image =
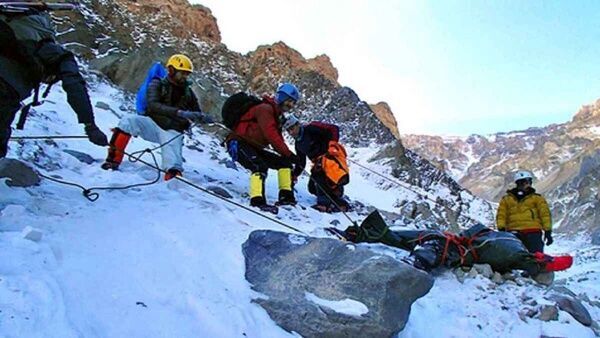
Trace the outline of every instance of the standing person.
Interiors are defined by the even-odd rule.
[[[161,147],[162,163],[162,169],[166,171],[164,179],[169,180],[176,176],[182,176],[183,168],[183,159],[182,155],[183,139],[182,133],[191,126],[191,121],[196,121],[202,123],[213,123],[212,119],[207,115],[201,112],[197,98],[191,88],[191,82],[187,79],[193,71],[193,64],[187,56],[180,54],[175,54],[168,59],[167,66],[167,76],[163,79],[155,78],[149,83],[146,96],[147,100],[147,107],[144,115],[130,114],[124,116],[119,122],[118,127],[114,128],[114,132],[110,141],[110,147],[107,158],[101,168],[116,170],[122,162],[124,151],[131,136],[138,136],[148,141],[165,145]]]
[[[295,156],[289,149],[284,141],[281,128],[282,124],[282,114],[292,109],[300,98],[300,94],[295,85],[285,82],[278,87],[273,97],[264,96],[261,102],[251,107],[240,119],[227,139],[228,151],[232,157],[244,167],[251,171],[249,188],[250,198],[250,205],[265,211],[277,213],[276,206],[269,205],[266,200],[264,184],[269,169],[274,169],[278,171],[278,178],[279,192],[277,205],[296,205],[296,200],[292,188],[291,169]],[[270,144],[276,153],[266,149]]]
[[[501,200],[497,212],[496,220],[498,230],[512,232],[520,239],[530,252],[543,252],[544,246],[544,239],[547,246],[553,244],[551,214],[546,200],[542,195],[538,194],[532,186],[533,175],[528,171],[524,170],[520,170],[516,172],[514,179],[516,187],[507,191],[507,193]]]
[[[107,137],[95,124],[93,110],[87,90],[85,81],[79,72],[79,68],[73,54],[65,49],[55,40],[56,36],[55,28],[51,18],[48,13],[30,8],[23,7],[23,11],[19,10],[8,12],[0,11],[0,158],[6,157],[8,149],[8,142],[12,132],[11,125],[21,106],[20,102],[31,95],[32,89],[36,91],[36,98],[41,83],[51,84],[57,81],[62,81],[62,86],[67,96],[67,101],[77,115],[79,123],[84,124],[84,130],[90,141],[95,144],[101,146],[108,146]],[[25,116],[21,117],[23,123]]]
[[[322,212],[333,212],[348,211],[350,205],[343,197],[344,190],[343,186],[349,183],[349,172],[346,161],[346,152],[342,145],[338,143],[339,137],[339,128],[335,125],[318,122],[313,122],[309,124],[303,124],[293,115],[289,115],[284,124],[284,129],[294,138],[297,157],[292,175],[294,180],[302,173],[306,165],[306,156],[313,162],[308,185],[309,192],[317,196],[317,203],[312,207]]]

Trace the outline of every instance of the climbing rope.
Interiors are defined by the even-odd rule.
[[[160,179],[160,172],[157,172],[157,176],[154,180],[147,182],[133,184],[122,186],[98,187],[86,188],[79,184],[62,180],[39,173],[38,174],[42,177],[51,181],[62,184],[76,187],[81,189],[84,196],[89,200],[93,202],[99,198],[99,194],[92,191],[95,190],[125,190],[137,187],[148,186],[157,183]],[[146,153],[150,153],[155,164],[158,168],[158,163],[154,154],[150,149],[146,149],[130,154],[124,153],[128,155],[129,162],[138,162],[142,156]]]
[[[312,176],[306,169],[303,169],[303,173],[306,173],[312,181],[324,194],[332,203],[353,225],[357,225],[357,222],[352,219],[347,213],[348,212],[343,211],[341,207],[327,192]],[[280,158],[282,158],[282,155],[268,148],[265,148],[254,141],[247,138],[226,127],[225,125],[218,123],[213,124],[230,133],[231,133],[240,138],[244,141],[254,145],[258,147],[263,151],[271,154]],[[221,143],[225,145],[225,140]]]
[[[167,173],[167,171],[160,168],[153,151],[158,149],[164,146],[178,137],[182,136],[185,133],[181,133],[166,142],[152,149],[146,149],[131,153],[120,150],[126,155],[131,162],[138,162],[157,170],[157,178],[150,182],[142,183],[119,187],[100,187],[86,188],[76,183],[69,182],[44,175],[39,175],[42,177],[58,183],[76,187],[82,189],[84,197],[93,202],[99,198],[99,194],[91,191],[96,190],[120,190],[129,189],[135,187],[150,185],[159,181],[161,173]],[[248,207],[217,194],[211,191],[185,179],[179,176],[175,176],[174,178],[203,192],[257,215],[277,224],[304,235],[309,235],[304,232],[279,220],[272,218]],[[31,137],[20,137],[21,140],[47,139],[62,138],[72,139],[81,138],[88,138],[85,136],[81,137],[43,136]],[[146,153],[150,153],[152,157],[154,164],[145,161],[140,158]]]
[[[88,139],[88,137],[86,136],[81,136],[77,135],[67,136],[59,135],[57,136],[27,136],[11,137],[10,136],[9,141],[30,140],[55,139]]]
[[[428,195],[417,191],[409,185],[400,182],[396,180],[390,178],[382,174],[363,165],[358,162],[348,158],[348,161],[388,181],[399,186],[404,188],[412,192],[417,195],[430,201],[437,205],[444,206],[439,202]],[[481,221],[465,215],[464,214],[459,216],[461,216],[475,223],[482,223]]]

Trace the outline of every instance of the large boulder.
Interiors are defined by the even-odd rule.
[[[252,285],[253,289],[268,296],[253,300],[262,306],[276,323],[289,332],[294,331],[305,337],[391,337],[403,329],[408,319],[412,303],[427,293],[434,283],[431,276],[391,257],[378,254],[363,247],[345,243],[334,239],[313,238],[266,230],[253,231],[243,246],[243,253],[246,259],[246,278]]]
[[[2,158],[0,161],[0,178],[8,178],[5,183],[9,186],[13,187],[28,187],[36,185],[40,183],[40,178],[36,172],[30,167],[24,163],[16,159]]]

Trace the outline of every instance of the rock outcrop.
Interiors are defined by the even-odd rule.
[[[347,244],[337,240],[313,238],[266,230],[253,231],[242,247],[246,262],[246,277],[254,290],[267,295],[254,300],[266,310],[275,322],[289,332],[296,332],[305,337],[391,337],[403,329],[409,317],[411,304],[429,291],[433,284],[433,278],[426,273],[384,255],[377,254],[367,249]]]
[[[293,82],[299,87],[302,97],[293,112],[306,121],[317,120],[336,124],[340,127],[342,143],[353,147],[370,148],[388,148],[375,155],[396,177],[425,190],[444,190],[449,183],[453,194],[471,199],[469,192],[462,189],[446,174],[441,172],[414,153],[407,155],[402,144],[392,132],[391,111],[383,104],[376,105],[378,111],[385,111],[380,120],[369,105],[353,90],[338,83],[338,72],[327,55],[321,55],[308,59],[283,42],[264,45],[245,55],[231,51],[221,41],[216,20],[207,8],[189,5],[185,0],[152,1],[116,0],[81,0],[81,12],[55,13],[60,33],[60,41],[90,65],[90,71],[102,73],[115,83],[130,92],[136,92],[153,62],[166,60],[173,53],[184,53],[194,61],[195,70],[190,78],[193,83],[192,88],[199,98],[202,109],[219,121],[222,104],[229,95],[241,91],[246,91],[257,95],[272,94],[280,82]],[[441,206],[422,202],[412,221],[429,219],[430,223],[457,224],[457,215],[464,213],[470,207],[461,200],[453,200]],[[123,107],[122,112],[133,111],[133,107]]]
[[[6,185],[13,187],[28,187],[38,185],[40,181],[40,177],[38,175],[34,170],[24,163],[18,160],[6,158],[0,158],[0,179],[6,178]]]
[[[600,147],[600,99],[593,104],[584,106],[576,113],[571,121],[563,124],[556,124],[541,128],[530,128],[526,130],[495,134],[487,136],[473,135],[466,138],[411,135],[403,135],[402,140],[407,148],[413,150],[433,163],[440,169],[448,172],[462,185],[478,196],[497,202],[513,184],[512,175],[516,169],[531,169],[536,177],[534,184],[537,191],[548,196],[555,222],[559,220],[564,231],[593,230],[600,220],[594,211],[598,206],[600,187],[598,170],[600,157],[597,151]]]
[[[173,36],[183,39],[187,39],[195,37],[200,37],[206,40],[217,43],[221,42],[221,35],[215,18],[209,8],[199,5],[190,5],[187,0],[149,0],[139,1],[131,0],[123,2],[129,12],[141,17],[151,17],[155,15],[160,15],[154,19],[153,24],[168,28]]]
[[[400,139],[400,134],[398,129],[397,122],[389,105],[385,102],[380,102],[376,104],[370,105],[370,107],[379,120],[388,128],[397,139]]]

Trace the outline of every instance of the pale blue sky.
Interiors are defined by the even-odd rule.
[[[194,1],[210,8],[217,19],[224,43],[231,49],[244,53],[253,50],[260,44],[267,44],[282,40],[308,58],[324,53],[330,56],[340,75],[339,82],[355,89],[361,98],[370,103],[387,101],[397,117],[400,132],[454,135],[483,134],[567,122],[579,108],[600,98],[600,1],[374,1],[350,0],[346,1],[312,0],[297,1],[279,0],[244,1],[222,0]]]

